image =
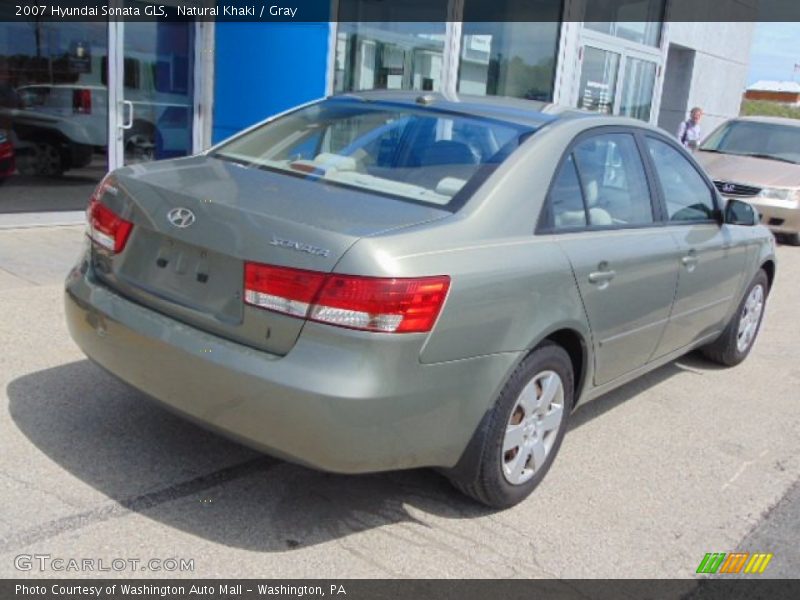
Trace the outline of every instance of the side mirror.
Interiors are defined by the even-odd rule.
[[[732,225],[753,226],[757,225],[759,221],[759,217],[756,211],[752,205],[744,201],[733,199],[729,199],[726,204],[724,211],[724,222]]]

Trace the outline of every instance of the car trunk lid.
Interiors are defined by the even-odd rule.
[[[115,171],[115,180],[101,200],[117,214],[135,224],[124,251],[115,256],[95,251],[96,272],[111,286],[132,299],[193,326],[230,339],[281,355],[292,349],[305,320],[246,305],[243,301],[243,268],[247,261],[330,273],[347,250],[362,237],[447,217],[448,211],[250,167],[203,156],[128,167]]]

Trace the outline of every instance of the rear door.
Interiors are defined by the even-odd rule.
[[[680,249],[678,288],[669,324],[656,352],[660,356],[690,344],[725,327],[724,321],[739,288],[744,270],[748,241],[733,227],[719,223],[718,216],[717,195],[711,183],[674,143],[663,138],[647,135],[645,141],[652,163],[669,230]]]
[[[677,278],[677,244],[670,232],[660,225],[636,136],[629,129],[601,128],[578,138],[564,160],[551,189],[546,221],[570,260],[592,331],[595,361],[595,385],[604,384],[643,365],[653,353],[666,326],[674,296]]]

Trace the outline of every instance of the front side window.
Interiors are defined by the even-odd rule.
[[[668,220],[673,221],[706,221],[714,218],[715,207],[712,194],[705,181],[689,161],[676,149],[665,142],[648,137],[647,144],[665,200]]]
[[[614,133],[594,136],[577,144],[573,152],[577,169],[581,182],[589,215],[590,226],[619,226],[648,224],[654,222],[651,200],[643,163],[633,135],[625,133]]]
[[[499,121],[388,104],[345,99],[333,99],[305,107],[248,132],[221,146],[212,156],[303,178],[310,181],[340,185],[435,205],[447,206],[474,176],[486,175],[523,141],[535,128]]]

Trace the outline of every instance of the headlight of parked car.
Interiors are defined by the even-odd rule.
[[[798,191],[793,189],[763,188],[758,196],[766,199],[789,200],[798,199]]]

